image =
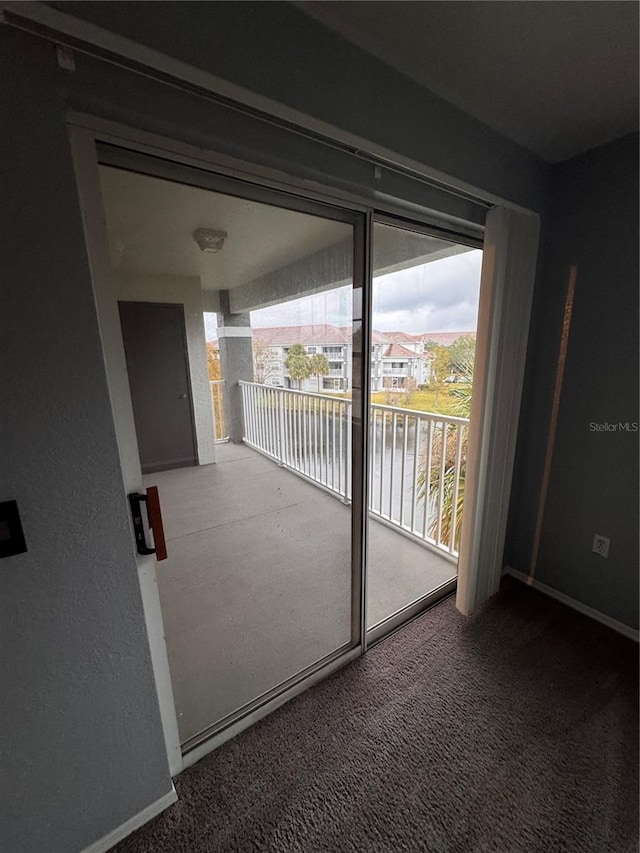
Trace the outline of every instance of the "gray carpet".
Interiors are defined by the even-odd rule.
[[[460,617],[451,598],[372,649],[369,654],[294,700],[177,778],[178,803],[116,847],[118,853],[223,853],[227,851],[396,851],[531,853],[627,853],[638,848],[638,646],[509,578],[500,594],[472,619]]]

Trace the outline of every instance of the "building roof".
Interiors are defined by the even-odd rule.
[[[291,346],[298,343],[308,346],[322,346],[343,345],[351,342],[351,330],[349,326],[339,327],[328,324],[316,324],[314,325],[284,326],[252,329],[253,338],[266,346]],[[372,330],[372,344],[389,344],[384,354],[385,358],[389,354],[404,357],[417,357],[416,353],[405,348],[401,343],[432,342],[441,346],[450,346],[459,338],[465,336],[476,337],[475,331],[448,332],[428,332],[412,334],[401,331],[383,332]],[[219,350],[219,341],[215,339],[207,344],[214,350]],[[432,355],[427,352],[423,355],[429,359]]]
[[[402,331],[390,331],[382,333],[389,341],[397,343],[409,342],[414,343],[422,338],[421,336],[412,334]]]
[[[425,343],[431,342],[441,346],[449,346],[456,342],[461,337],[469,336],[475,339],[477,333],[473,330],[471,331],[439,332],[427,332],[419,336]]]
[[[383,358],[396,357],[406,359],[424,358],[423,354],[418,354],[410,350],[398,343],[392,343],[387,348],[383,354]]]
[[[266,346],[291,346],[295,344],[324,346],[343,345],[351,342],[350,336],[345,329],[328,324],[313,324],[315,325],[285,326],[253,329],[253,338]]]
[[[385,333],[380,332],[372,329],[372,344],[380,344],[391,343],[392,339]]]

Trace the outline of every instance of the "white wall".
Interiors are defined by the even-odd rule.
[[[184,309],[190,377],[192,389],[198,459],[200,465],[215,462],[215,438],[211,391],[209,383],[206,354],[206,342],[200,279],[196,277],[146,275],[117,272],[114,276],[117,300],[182,304]]]

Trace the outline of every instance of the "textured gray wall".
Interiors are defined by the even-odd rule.
[[[389,175],[375,188],[367,164],[218,108],[207,102],[78,54],[75,74],[57,68],[52,46],[0,27],[3,132],[0,136],[3,197],[2,282],[2,392],[9,402],[5,419],[1,497],[19,499],[30,552],[0,563],[3,815],[0,850],[68,853],[92,843],[168,791],[170,784],[146,637],[81,223],[64,124],[65,108],[81,110],[342,185],[364,186],[429,204],[425,189]],[[148,4],[64,4],[64,12],[78,11],[264,93],[538,210],[544,199],[548,168],[526,152],[346,43],[284,3],[159,4],[153,7],[153,35]]]
[[[591,432],[591,423],[638,422],[638,136],[633,135],[556,166],[553,171],[553,198],[550,216],[546,223],[540,273],[536,291],[505,563],[526,572],[529,568],[567,284],[570,265],[577,265],[576,294],[546,511],[536,576],[540,581],[632,627],[638,627],[638,432]],[[611,552],[607,560],[590,553],[594,532],[611,537]]]
[[[77,15],[266,96],[467,181],[538,211],[545,201],[547,167],[541,160],[357,47],[286,2],[156,3],[153,7],[153,23],[150,27],[150,8],[147,2],[112,3],[71,1],[58,4],[64,12]],[[393,184],[381,183],[375,189],[393,192]],[[263,127],[261,144],[270,142]],[[304,163],[304,153],[301,148],[292,159],[301,156]]]
[[[0,850],[10,853],[71,853],[89,845],[171,790],[144,619],[78,203],[60,96],[41,73],[44,69],[12,52],[0,29],[1,116],[0,169],[2,191],[0,257],[2,300],[0,310],[2,425],[0,499],[18,499],[29,552],[0,561],[0,741],[1,805]]]

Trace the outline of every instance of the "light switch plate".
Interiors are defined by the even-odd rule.
[[[0,502],[0,559],[3,558],[26,552],[27,548],[17,505],[17,501]]]

